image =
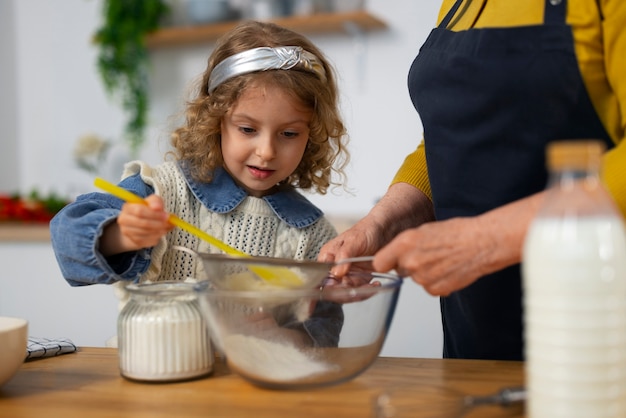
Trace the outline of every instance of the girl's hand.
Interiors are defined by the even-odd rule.
[[[116,221],[107,226],[100,241],[100,250],[103,255],[107,256],[129,251],[134,251],[155,246],[163,236],[173,229],[174,225],[168,221],[169,214],[165,212],[162,198],[156,195],[150,195],[145,200],[147,204],[125,203]]]
[[[117,220],[122,236],[129,243],[137,249],[152,247],[156,245],[162,237],[174,227],[168,220],[169,214],[164,211],[164,207],[162,199],[156,195],[152,195],[145,198],[147,205],[137,204],[125,203],[122,208]]]

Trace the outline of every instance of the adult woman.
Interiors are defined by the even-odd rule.
[[[556,139],[598,138],[605,141],[609,150],[604,159],[604,181],[624,214],[626,210],[626,60],[626,36],[621,32],[626,20],[626,3],[618,0],[528,0],[516,2],[505,0],[443,0],[438,27],[431,32],[409,72],[409,92],[424,125],[424,140],[405,161],[385,195],[363,220],[324,247],[319,256],[323,260],[378,252],[373,265],[380,270],[396,268],[410,276],[430,293],[441,296],[445,357],[508,359],[523,359],[522,298],[520,271],[521,250],[527,227],[542,199],[542,192],[547,180],[544,152],[547,143]]]

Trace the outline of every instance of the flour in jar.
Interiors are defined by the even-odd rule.
[[[337,367],[314,359],[294,346],[265,340],[250,336],[238,335],[229,336],[224,342],[229,363],[235,368],[265,380],[284,381],[293,381],[333,370]]]

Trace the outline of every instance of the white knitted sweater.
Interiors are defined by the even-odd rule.
[[[210,211],[194,196],[188,187],[183,175],[174,163],[168,162],[152,168],[143,162],[130,162],[125,168],[123,178],[139,173],[143,181],[154,188],[156,194],[162,197],[166,211],[177,214],[180,218],[196,226],[227,244],[251,255],[300,259],[315,259],[323,244],[337,235],[336,230],[326,218],[322,217],[315,223],[305,228],[295,228],[283,222],[263,199],[249,196],[230,212],[221,214]],[[182,246],[198,252],[217,253],[222,251],[178,228],[173,228],[152,251],[150,266],[139,281],[186,280],[200,280],[206,277],[201,261],[186,252],[171,249],[175,246]],[[125,301],[125,291],[118,295]],[[121,290],[124,284],[118,284],[117,288]]]

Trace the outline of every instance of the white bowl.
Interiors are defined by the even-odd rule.
[[[28,337],[28,323],[26,319],[0,316],[0,387],[11,379],[25,360]]]

